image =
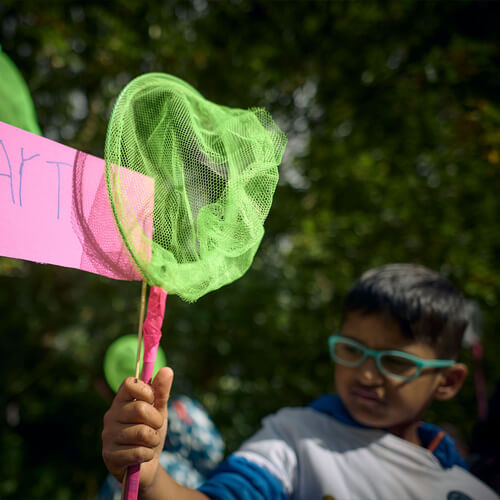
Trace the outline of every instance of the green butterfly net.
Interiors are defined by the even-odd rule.
[[[105,147],[106,176],[108,192],[116,221],[126,245],[142,275],[150,285],[157,286],[190,302],[239,278],[249,269],[264,233],[264,222],[269,212],[278,180],[278,168],[287,142],[286,137],[266,110],[259,108],[245,110],[235,109],[212,103],[186,82],[167,74],[149,73],[132,80],[121,92],[114,107],[108,128]],[[154,179],[153,228],[148,232],[144,226],[144,216],[134,204],[139,197],[129,195],[121,166]]]
[[[42,135],[38,124],[35,109],[28,86],[20,72],[14,63],[6,53],[0,48],[0,120],[6,123],[39,135]]]

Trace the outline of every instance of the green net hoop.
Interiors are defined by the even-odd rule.
[[[114,107],[108,129],[105,148],[106,175],[109,195],[119,229],[126,244],[141,273],[150,285],[158,286],[189,301],[194,301],[205,294],[241,277],[250,266],[264,233],[264,222],[270,209],[278,178],[278,169],[286,144],[286,138],[267,111],[259,108],[246,110],[230,108],[212,103],[184,81],[167,74],[150,73],[132,80],[121,93]],[[121,166],[154,178],[153,237],[149,237],[141,224],[144,213],[138,218],[134,200],[138,197],[127,194]]]

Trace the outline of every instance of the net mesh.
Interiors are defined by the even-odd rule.
[[[107,185],[116,220],[123,238],[142,275],[150,285],[158,286],[189,301],[194,301],[205,294],[241,277],[250,266],[264,233],[264,222],[270,209],[278,178],[278,169],[286,144],[286,137],[266,110],[259,108],[246,110],[229,108],[210,102],[187,83],[169,74],[150,73],[131,80],[117,99],[108,128],[105,150]],[[139,172],[154,179],[153,237],[148,237],[134,216],[138,211],[123,185],[120,166]]]

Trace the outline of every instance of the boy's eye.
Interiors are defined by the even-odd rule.
[[[416,363],[406,358],[395,355],[384,355],[381,359],[382,366],[389,372],[400,375],[411,376],[417,371],[417,367]]]
[[[349,343],[345,342],[340,342],[336,344],[335,352],[337,356],[342,359],[351,360],[357,359],[363,357],[363,351],[358,347]]]

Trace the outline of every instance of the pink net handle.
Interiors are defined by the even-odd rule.
[[[158,287],[151,287],[148,302],[148,306],[146,318],[143,325],[143,339],[144,345],[143,364],[141,376],[141,380],[147,383],[151,383],[156,356],[162,333],[161,328],[164,318],[167,293],[162,289]],[[138,496],[140,473],[140,464],[136,464],[128,467],[126,476],[122,491],[122,500],[137,500]]]

